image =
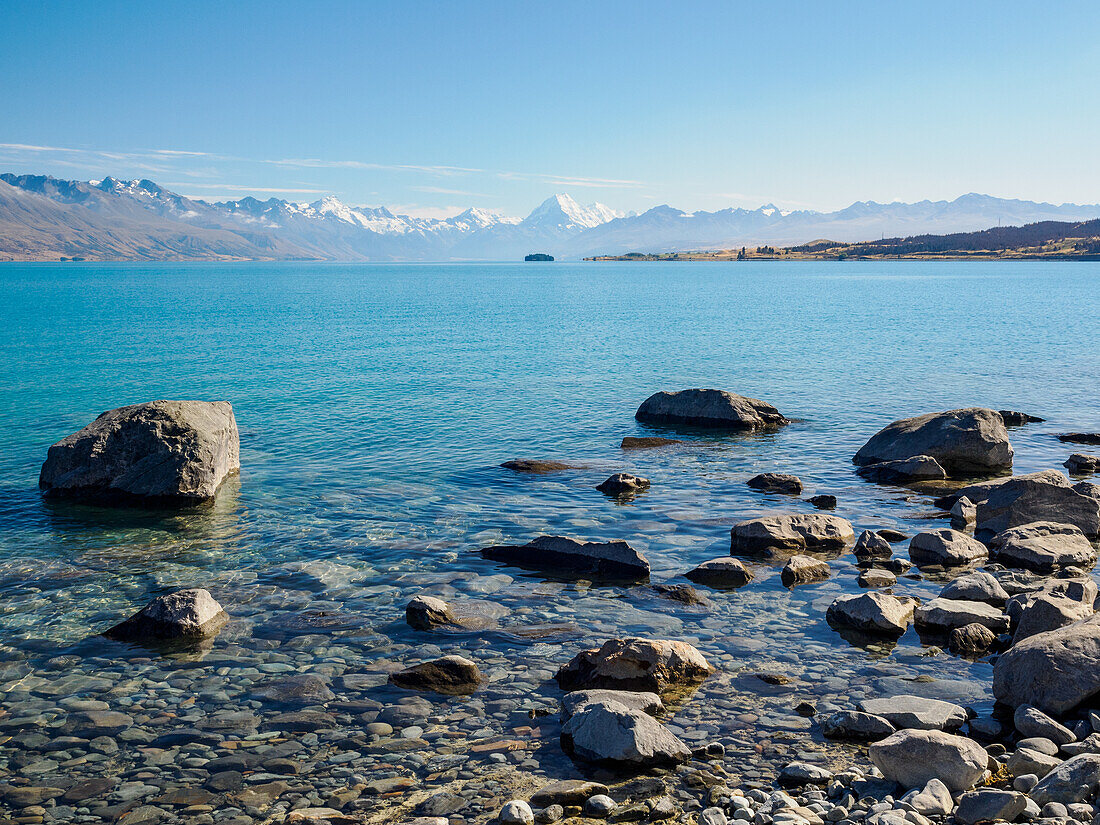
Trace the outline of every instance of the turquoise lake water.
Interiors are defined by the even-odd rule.
[[[727,666],[791,672],[825,705],[896,680],[939,680],[929,694],[988,706],[988,665],[928,653],[912,629],[893,650],[852,648],[824,624],[824,607],[841,592],[857,592],[853,557],[837,559],[831,581],[789,592],[766,567],[746,589],[710,593],[712,609],[698,613],[642,589],[555,582],[481,559],[476,548],[551,532],[589,539],[625,539],[648,555],[658,582],[728,552],[730,524],[770,512],[814,512],[804,497],[832,492],[857,530],[890,526],[911,533],[946,523],[929,496],[856,478],[850,457],[869,436],[895,418],[964,406],[1023,410],[1047,421],[1011,430],[1018,473],[1060,466],[1073,449],[1054,438],[1059,431],[1100,429],[1100,263],[752,262],[397,265],[279,264],[48,264],[0,266],[0,676],[50,678],[47,663],[62,654],[90,672],[137,660],[127,648],[83,641],[175,586],[208,586],[231,613],[252,623],[218,639],[212,655],[245,655],[295,636],[294,616],[322,608],[358,617],[358,626],[314,627],[318,662],[333,660],[323,642],[338,638],[345,668],[418,661],[426,642],[402,625],[404,602],[421,590],[496,604],[503,632],[527,622],[573,624],[579,632],[534,640],[518,635],[452,636],[430,647],[500,662],[489,695],[557,695],[548,674],[582,647],[624,633],[684,638]],[[110,408],[160,397],[232,401],[241,433],[241,476],[227,484],[214,507],[182,512],[119,511],[43,501],[36,480],[48,446]],[[632,413],[652,391],[711,386],[767,400],[797,422],[775,434],[689,437],[687,446],[624,453],[623,436],[668,433],[639,426]],[[742,682],[736,673],[701,689],[693,712],[714,736],[778,732],[798,750],[815,737],[768,685]],[[793,472],[807,484],[803,500],[754,492],[743,482],[764,471]],[[652,489],[628,503],[612,502],[593,487],[617,470],[651,478]],[[554,458],[583,468],[536,478],[498,467],[510,458]],[[941,585],[915,577],[901,580],[893,592],[932,596]],[[541,770],[557,777],[575,769],[548,756]],[[708,702],[734,702],[706,722]]]

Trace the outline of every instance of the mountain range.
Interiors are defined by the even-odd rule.
[[[833,213],[804,210],[785,212],[770,204],[751,210],[739,208],[689,213],[663,204],[640,214],[624,214],[602,204],[580,205],[566,193],[550,197],[523,219],[472,208],[444,220],[395,214],[384,207],[352,207],[330,196],[311,203],[251,198],[215,203],[184,197],[148,180],[123,181],[109,177],[99,181],[60,180],[49,176],[4,174],[0,176],[0,260],[53,260],[76,257],[88,260],[302,260],[382,261],[515,260],[530,252],[547,252],[559,258],[579,258],[587,255],[734,248],[742,246],[799,244],[822,238],[845,242],[922,234],[978,231],[999,224],[1024,224],[1047,220],[1078,221],[1100,217],[1100,205],[1052,204],[968,194],[951,201],[923,201],[912,204],[859,202]]]

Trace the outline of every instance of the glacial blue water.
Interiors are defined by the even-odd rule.
[[[855,477],[850,457],[869,436],[895,418],[963,406],[1024,410],[1047,421],[1010,430],[1019,472],[1058,467],[1072,451],[1055,433],[1100,428],[1100,263],[756,262],[748,263],[355,264],[45,264],[0,266],[0,660],[38,666],[175,586],[208,586],[232,614],[276,627],[314,600],[354,614],[391,640],[382,658],[415,662],[424,642],[401,625],[404,601],[425,587],[457,600],[468,594],[506,605],[505,628],[531,620],[571,622],[584,631],[559,642],[455,638],[437,642],[441,650],[491,650],[554,690],[546,675],[584,645],[626,633],[684,637],[726,665],[800,673],[807,692],[836,703],[847,689],[822,679],[822,666],[851,680],[938,679],[931,695],[988,705],[988,666],[929,651],[911,630],[894,649],[853,648],[824,624],[824,607],[841,592],[858,592],[852,556],[836,560],[831,581],[787,591],[767,566],[741,591],[707,592],[713,607],[698,613],[643,589],[554,582],[484,560],[476,548],[553,532],[588,539],[625,539],[650,557],[654,581],[671,580],[703,560],[728,554],[730,524],[768,512],[814,512],[804,498],[831,492],[856,529],[893,527],[909,533],[946,523],[927,495]],[[111,408],[158,397],[231,400],[241,432],[241,476],[225,486],[214,507],[177,512],[115,510],[44,501],[36,487],[47,446]],[[618,444],[627,435],[660,434],[633,421],[636,406],[656,389],[716,387],[768,400],[797,422],[776,433],[734,436],[690,435],[684,447],[626,453]],[[736,727],[783,717],[779,730],[805,730],[788,706],[770,703],[767,685],[735,683],[750,709]],[[651,489],[628,503],[609,500],[593,487],[616,470],[651,478]],[[755,492],[744,481],[764,470],[795,473],[807,484],[802,499]],[[582,468],[545,476],[521,476],[498,466],[510,458],[556,459]],[[893,592],[929,597],[942,585],[915,576],[901,579]],[[301,563],[329,563],[305,585]],[[233,633],[234,650],[248,649],[254,632]],[[491,689],[506,697],[510,676],[500,676]]]

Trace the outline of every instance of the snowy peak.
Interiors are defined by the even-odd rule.
[[[520,223],[519,219],[506,217],[494,212],[477,208],[470,208],[459,214],[440,222],[457,230],[470,232],[485,229],[503,224],[508,225],[514,225]]]
[[[594,203],[587,206],[581,206],[571,196],[563,193],[550,197],[534,210],[522,223],[528,226],[542,228],[558,228],[566,230],[590,229],[618,218],[624,217],[624,213],[618,212],[600,203]]]

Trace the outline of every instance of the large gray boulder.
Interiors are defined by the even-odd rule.
[[[623,541],[602,542],[583,542],[560,536],[541,536],[524,545],[503,545],[484,548],[480,551],[484,557],[519,567],[582,576],[590,576],[629,580],[643,580],[649,577],[650,567],[648,560],[639,552]]]
[[[1077,527],[1089,537],[1096,537],[1100,529],[1100,501],[1075,490],[1066,477],[1060,472],[1049,470],[1026,475],[1016,476],[990,486],[984,490],[975,489],[976,485],[961,491],[977,504],[976,529],[979,533],[994,534],[1016,527],[1035,522],[1047,522],[1069,524]]]
[[[870,759],[887,778],[907,788],[922,787],[932,779],[939,779],[952,792],[961,792],[970,788],[980,779],[988,764],[988,755],[979,744],[970,739],[939,731],[903,730],[869,746]]]
[[[1013,644],[1017,644],[1025,639],[1040,633],[1045,633],[1087,618],[1094,614],[1093,606],[1076,600],[1043,592],[1023,599],[1022,609],[1013,634]]]
[[[855,538],[852,526],[847,520],[827,514],[786,514],[753,519],[737,523],[731,530],[731,554],[773,559],[786,558],[794,554],[807,551],[838,553],[853,543]]]
[[[108,500],[151,500],[168,503],[188,504],[212,499],[225,477],[240,470],[239,435],[231,404],[225,402],[178,401],[157,400],[106,411],[85,428],[50,446],[38,483],[47,495],[87,497]]]
[[[1067,566],[1090,567],[1096,562],[1096,552],[1089,540],[1079,528],[1073,525],[1040,520],[1004,530],[990,539],[989,545],[995,554],[997,561],[1009,567],[1018,567],[1042,573],[1050,573]]]
[[[986,571],[980,570],[955,579],[943,588],[940,594],[939,598],[969,601],[978,601],[997,606],[1003,606],[1009,598],[1009,594],[995,577]]]
[[[986,558],[989,552],[984,544],[962,532],[948,528],[943,528],[919,533],[911,539],[909,547],[910,558],[916,566],[934,565],[953,566],[963,565]]]
[[[883,718],[899,729],[942,730],[956,730],[967,722],[968,715],[964,707],[949,702],[904,694],[891,697],[864,700],[858,704],[860,711]]]
[[[982,602],[948,599],[937,597],[915,609],[914,621],[918,629],[946,635],[953,629],[976,623],[984,626],[996,634],[1009,630],[1009,618],[998,607]]]
[[[646,399],[637,410],[635,418],[644,423],[668,426],[683,426],[725,429],[770,429],[790,423],[774,406],[762,401],[715,389],[690,389],[677,392],[658,392]]]
[[[850,629],[869,634],[889,636],[902,636],[913,618],[915,602],[908,599],[900,599],[889,594],[875,591],[856,595],[839,596],[827,609],[826,618],[829,625],[835,629]]]
[[[104,635],[121,641],[142,642],[158,640],[194,640],[206,638],[216,635],[228,621],[228,615],[206,589],[195,588],[182,590],[155,598],[140,611],[130,618],[106,631]]]
[[[646,713],[614,701],[584,705],[561,727],[561,742],[564,750],[578,760],[597,764],[640,769],[672,765],[690,760],[692,751],[666,728]]]
[[[617,690],[654,692],[660,694],[679,691],[693,686],[707,677],[714,670],[698,650],[685,642],[635,638],[610,639],[601,647],[582,651],[557,671],[556,680],[562,689],[568,691],[599,688]]]
[[[907,459],[917,456],[928,456],[936,460],[950,476],[978,475],[1000,472],[1011,467],[1013,453],[1003,421],[997,412],[981,408],[968,408],[924,415],[894,422],[875,435],[858,451],[853,460],[859,466]]]
[[[1089,618],[1055,630],[1030,636],[1012,647],[998,658],[994,666],[993,692],[998,701],[1015,708],[1023,704],[1033,705],[1051,715],[1061,715],[1100,693],[1100,615]]]
[[[1100,788],[1100,754],[1084,753],[1070,758],[1046,774],[1030,792],[1030,797],[1040,806],[1053,802],[1068,804],[1079,802],[1091,802]]]

